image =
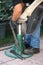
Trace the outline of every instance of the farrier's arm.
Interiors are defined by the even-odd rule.
[[[31,16],[32,13],[39,4],[43,2],[43,0],[35,0],[30,6],[26,8],[22,15],[20,17],[19,22],[23,23],[27,20],[27,16]]]
[[[23,3],[19,3],[15,5],[13,9],[12,20],[12,21],[16,21],[20,16],[22,12],[22,10],[24,6],[24,4]]]

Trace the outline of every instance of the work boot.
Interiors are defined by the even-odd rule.
[[[29,47],[31,48],[25,49],[23,53],[26,54],[30,54],[28,53],[35,54],[40,52],[40,49],[39,48],[35,48]]]
[[[32,47],[30,45],[25,42],[24,44],[26,49]]]

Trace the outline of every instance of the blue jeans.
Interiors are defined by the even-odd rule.
[[[25,40],[27,44],[28,44],[34,48],[40,48],[40,26],[38,26],[34,33],[30,35],[31,34],[26,34],[25,36]]]
[[[40,24],[35,31],[31,36],[30,46],[32,46],[34,48],[40,48]]]
[[[40,20],[38,25],[37,26],[35,30],[32,34],[26,34],[24,38],[27,43],[28,44],[34,48],[40,48],[40,30],[41,22],[43,18],[43,15]]]
[[[41,22],[43,18],[43,16],[40,20],[40,21],[37,27],[33,33],[31,34],[26,34],[24,38],[27,43],[28,44],[34,48],[40,48],[40,28]]]
[[[25,38],[24,38],[28,45],[28,44],[34,48],[40,48],[40,25],[41,25],[41,22],[43,18],[43,9],[41,9],[38,7],[31,16],[27,22],[27,33],[26,33]],[[31,33],[32,29],[34,29],[35,28],[35,31]],[[35,25],[36,23],[38,23],[37,27],[35,28]],[[33,19],[37,19],[38,18],[38,20],[36,20],[36,23],[35,22]],[[32,24],[35,24],[33,25],[33,28],[32,28]],[[38,18],[39,17],[39,18]],[[34,23],[33,22],[34,22]]]

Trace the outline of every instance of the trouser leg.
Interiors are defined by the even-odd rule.
[[[27,29],[25,37],[25,40],[27,43],[28,44],[31,46],[36,47],[36,48],[39,47],[38,45],[40,42],[40,26],[43,15],[43,7],[41,10],[39,7],[32,13],[31,18],[30,16],[27,22]],[[36,44],[37,42],[38,44]],[[35,46],[37,45],[37,47]],[[33,43],[33,41],[34,41],[34,42]]]
[[[32,35],[31,37],[31,41],[30,45],[34,48],[40,48],[40,24]]]
[[[40,49],[40,27],[43,16],[43,7],[42,9],[38,8],[35,10],[35,13],[34,11],[31,17],[30,16],[27,22],[27,32],[25,36],[25,37],[27,44],[30,44],[31,48],[29,50],[28,48],[24,50],[25,55],[26,54],[31,53],[39,53]],[[27,43],[27,41],[28,41],[28,42]]]

